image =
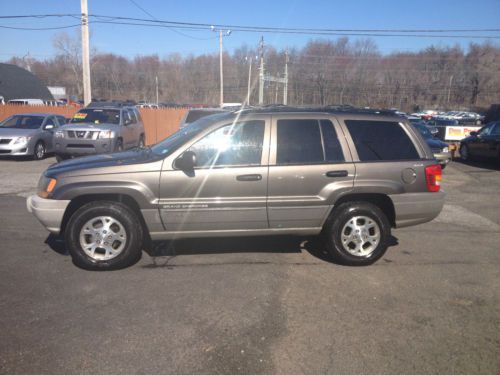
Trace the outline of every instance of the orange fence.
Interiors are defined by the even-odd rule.
[[[187,111],[185,108],[161,108],[159,109],[139,108],[144,124],[146,136],[146,144],[153,144],[160,141],[176,131],[179,127],[180,122]],[[70,119],[77,112],[78,108],[67,106],[44,106],[8,105],[0,105],[0,122],[12,115],[22,113],[52,113],[62,115]]]

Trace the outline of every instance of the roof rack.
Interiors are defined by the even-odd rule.
[[[85,108],[89,108],[110,107],[119,107],[130,106],[134,106],[134,102],[118,101],[93,101]]]
[[[277,112],[317,112],[340,113],[365,114],[376,114],[393,116],[397,116],[392,110],[371,108],[360,108],[349,105],[337,105],[315,106],[289,106],[281,104],[270,104],[272,105],[244,107],[238,112],[242,113]]]

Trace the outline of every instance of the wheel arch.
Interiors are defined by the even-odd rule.
[[[72,198],[64,213],[61,225],[60,233],[65,233],[66,226],[73,214],[81,207],[88,203],[100,201],[107,202],[115,202],[123,204],[132,210],[137,216],[142,226],[145,239],[149,239],[149,232],[138,202],[130,195],[121,193],[117,193],[113,194],[110,193],[106,194],[85,194]]]
[[[382,210],[382,211],[386,216],[390,223],[391,227],[396,228],[396,219],[395,208],[393,203],[391,199],[388,195],[380,193],[353,193],[344,195],[337,200],[334,204],[327,217],[323,225],[324,229],[330,221],[334,219],[336,209],[345,203],[352,202],[364,202],[373,204]]]

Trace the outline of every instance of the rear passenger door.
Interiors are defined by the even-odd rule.
[[[347,146],[338,123],[330,116],[304,117],[284,115],[272,117],[272,125],[267,207],[270,228],[320,228],[329,213],[333,203],[338,195],[352,190],[355,171]]]

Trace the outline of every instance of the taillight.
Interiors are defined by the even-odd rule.
[[[432,165],[425,167],[425,171],[427,188],[429,192],[437,192],[441,189],[440,188],[442,177],[442,169],[440,165],[436,164],[437,165]]]

